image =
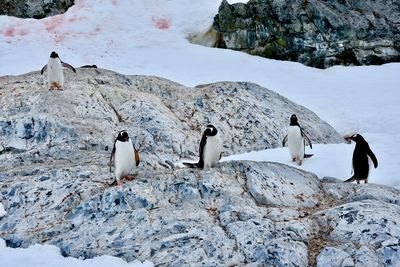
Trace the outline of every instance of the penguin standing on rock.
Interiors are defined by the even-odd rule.
[[[282,142],[282,146],[288,145],[289,151],[291,155],[292,161],[297,163],[298,165],[302,165],[303,159],[308,158],[312,156],[312,154],[305,154],[305,145],[309,145],[312,150],[312,143],[308,137],[303,131],[298,122],[297,117],[294,113],[290,118],[290,125],[288,129],[288,134],[284,138]]]
[[[363,137],[359,134],[354,134],[350,135],[344,137],[346,141],[351,142],[352,139],[356,144],[353,154],[352,162],[353,170],[353,176],[344,182],[349,182],[356,181],[359,185],[360,180],[364,180],[364,183],[368,183],[368,177],[371,166],[370,159],[376,169],[378,165],[378,162],[376,157],[370,148],[369,145]]]
[[[48,63],[41,69],[41,74],[43,74],[43,72],[47,70],[48,76],[49,90],[55,89],[62,90],[64,85],[64,82],[63,67],[69,68],[75,73],[77,72],[76,71],[74,67],[69,64],[62,61],[60,59],[57,53],[53,51],[50,56]]]
[[[209,124],[203,134],[200,142],[199,151],[199,160],[197,163],[193,163],[183,162],[183,164],[192,168],[208,168],[215,167],[221,158],[222,154],[222,141],[219,134],[218,130],[214,126]]]
[[[128,180],[132,180],[134,178],[130,174],[133,168],[139,164],[140,159],[138,151],[135,148],[126,130],[122,130],[124,131],[120,131],[114,143],[114,146],[111,155],[109,164],[111,173],[111,165],[114,158],[115,172],[116,182],[118,186],[122,184],[121,179],[124,178]]]

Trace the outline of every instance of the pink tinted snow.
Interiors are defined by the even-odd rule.
[[[48,32],[54,32],[56,28],[63,24],[64,20],[64,17],[62,15],[58,15],[50,18],[48,20],[44,21],[45,27]]]
[[[170,25],[170,23],[168,19],[164,18],[160,18],[152,17],[152,21],[154,26],[159,29],[165,30],[169,29]]]
[[[9,37],[15,36],[15,32],[16,32],[15,28],[10,26],[10,27],[7,28],[4,32],[4,36]]]

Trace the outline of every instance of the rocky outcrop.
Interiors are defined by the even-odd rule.
[[[127,130],[137,145],[142,144],[141,150],[144,166],[164,166],[170,169],[171,163],[185,158],[198,159],[198,146],[202,132],[207,124],[212,123],[219,129],[224,142],[223,156],[281,146],[281,142],[286,133],[290,114],[297,114],[303,126],[313,142],[320,143],[330,143],[341,142],[341,138],[335,130],[309,110],[269,90],[252,83],[240,83],[224,82],[190,88],[157,77],[127,76],[100,69],[78,69],[76,74],[66,70],[66,89],[62,91],[48,91],[45,75],[41,76],[36,72],[16,77],[0,77],[0,107],[0,153],[11,162],[0,162],[0,167],[19,166],[20,162],[14,154],[18,153],[34,161],[36,154],[53,159],[69,159],[73,161],[84,159],[87,152],[97,152],[105,163],[111,152],[114,139],[119,130]]]
[[[345,263],[353,263],[363,266],[396,265],[400,260],[399,245],[400,191],[383,186],[346,184],[332,178],[321,181],[313,174],[277,163],[225,162],[210,170],[176,169],[173,162],[185,157],[196,158],[201,129],[208,123],[214,123],[220,130],[225,141],[224,153],[229,154],[278,146],[285,132],[288,118],[292,113],[297,113],[312,139],[317,142],[335,142],[341,139],[334,130],[310,111],[269,90],[253,84],[224,82],[190,88],[157,77],[127,76],[100,69],[78,69],[76,74],[66,71],[66,86],[64,91],[49,91],[44,77],[35,72],[16,77],[0,76],[0,142],[0,201],[7,212],[0,220],[0,235],[10,247],[26,247],[37,242],[57,245],[64,255],[87,258],[102,254],[117,256],[129,260],[150,260],[159,266],[225,266],[229,265],[324,266],[338,258]],[[114,136],[119,129],[126,129],[137,143],[142,143],[142,162],[133,181],[127,181],[120,187],[109,185],[113,178],[107,165]]]
[[[400,205],[400,191],[388,187],[370,184],[360,185],[337,182],[320,181],[315,175],[277,163],[225,162],[210,170],[185,169],[169,170],[142,170],[133,182],[127,182],[121,187],[111,187],[103,183],[107,178],[106,169],[96,158],[96,153],[87,154],[87,159],[71,164],[61,160],[37,164],[29,169],[25,165],[8,173],[12,174],[1,180],[1,195],[9,213],[0,222],[0,233],[10,247],[24,247],[36,243],[48,243],[60,247],[63,255],[88,258],[103,254],[109,254],[129,260],[150,260],[160,266],[178,266],[189,265],[222,266],[231,265],[316,266],[397,266],[400,262]]]
[[[218,12],[214,19],[213,28],[217,33],[218,38],[216,43],[216,47],[234,49],[269,58],[294,61],[313,67],[324,68],[334,65],[363,65],[380,64],[389,62],[400,61],[400,5],[398,0],[356,1],[337,0],[333,1],[317,0],[292,0],[288,1],[266,0],[250,0],[247,4],[239,3],[230,5],[227,1],[223,0]]]
[[[66,12],[68,8],[74,5],[74,0],[30,0],[26,1],[10,0],[5,0],[0,2],[0,15],[16,16],[22,18],[32,18],[39,19],[59,14]]]

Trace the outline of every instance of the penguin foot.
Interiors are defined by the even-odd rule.
[[[292,162],[295,162],[296,160],[296,158],[292,158]]]
[[[50,84],[49,89],[50,90],[63,90],[63,87],[60,83],[54,82]]]
[[[130,181],[134,179],[134,176],[129,175],[124,177],[125,179]]]
[[[119,187],[123,185],[121,184],[123,184],[121,180],[117,180],[116,182],[116,186],[118,186]]]
[[[303,162],[302,160],[299,160],[298,163],[299,166],[301,166]]]

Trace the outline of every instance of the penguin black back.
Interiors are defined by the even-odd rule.
[[[375,155],[370,148],[369,145],[363,137],[359,134],[355,134],[344,138],[347,140],[353,140],[356,144],[353,154],[352,162],[354,173],[352,177],[344,182],[350,182],[356,180],[359,182],[359,180],[364,180],[366,184],[369,174],[369,169],[370,169],[368,157],[372,160],[374,167],[376,168],[378,167],[378,163],[377,159]]]
[[[207,142],[207,137],[217,135],[218,131],[213,125],[209,124],[206,129],[203,133],[200,143],[199,148],[199,162],[197,163],[193,163],[183,162],[183,164],[192,168],[198,167],[199,168],[204,168],[204,157],[203,159],[204,148]]]

